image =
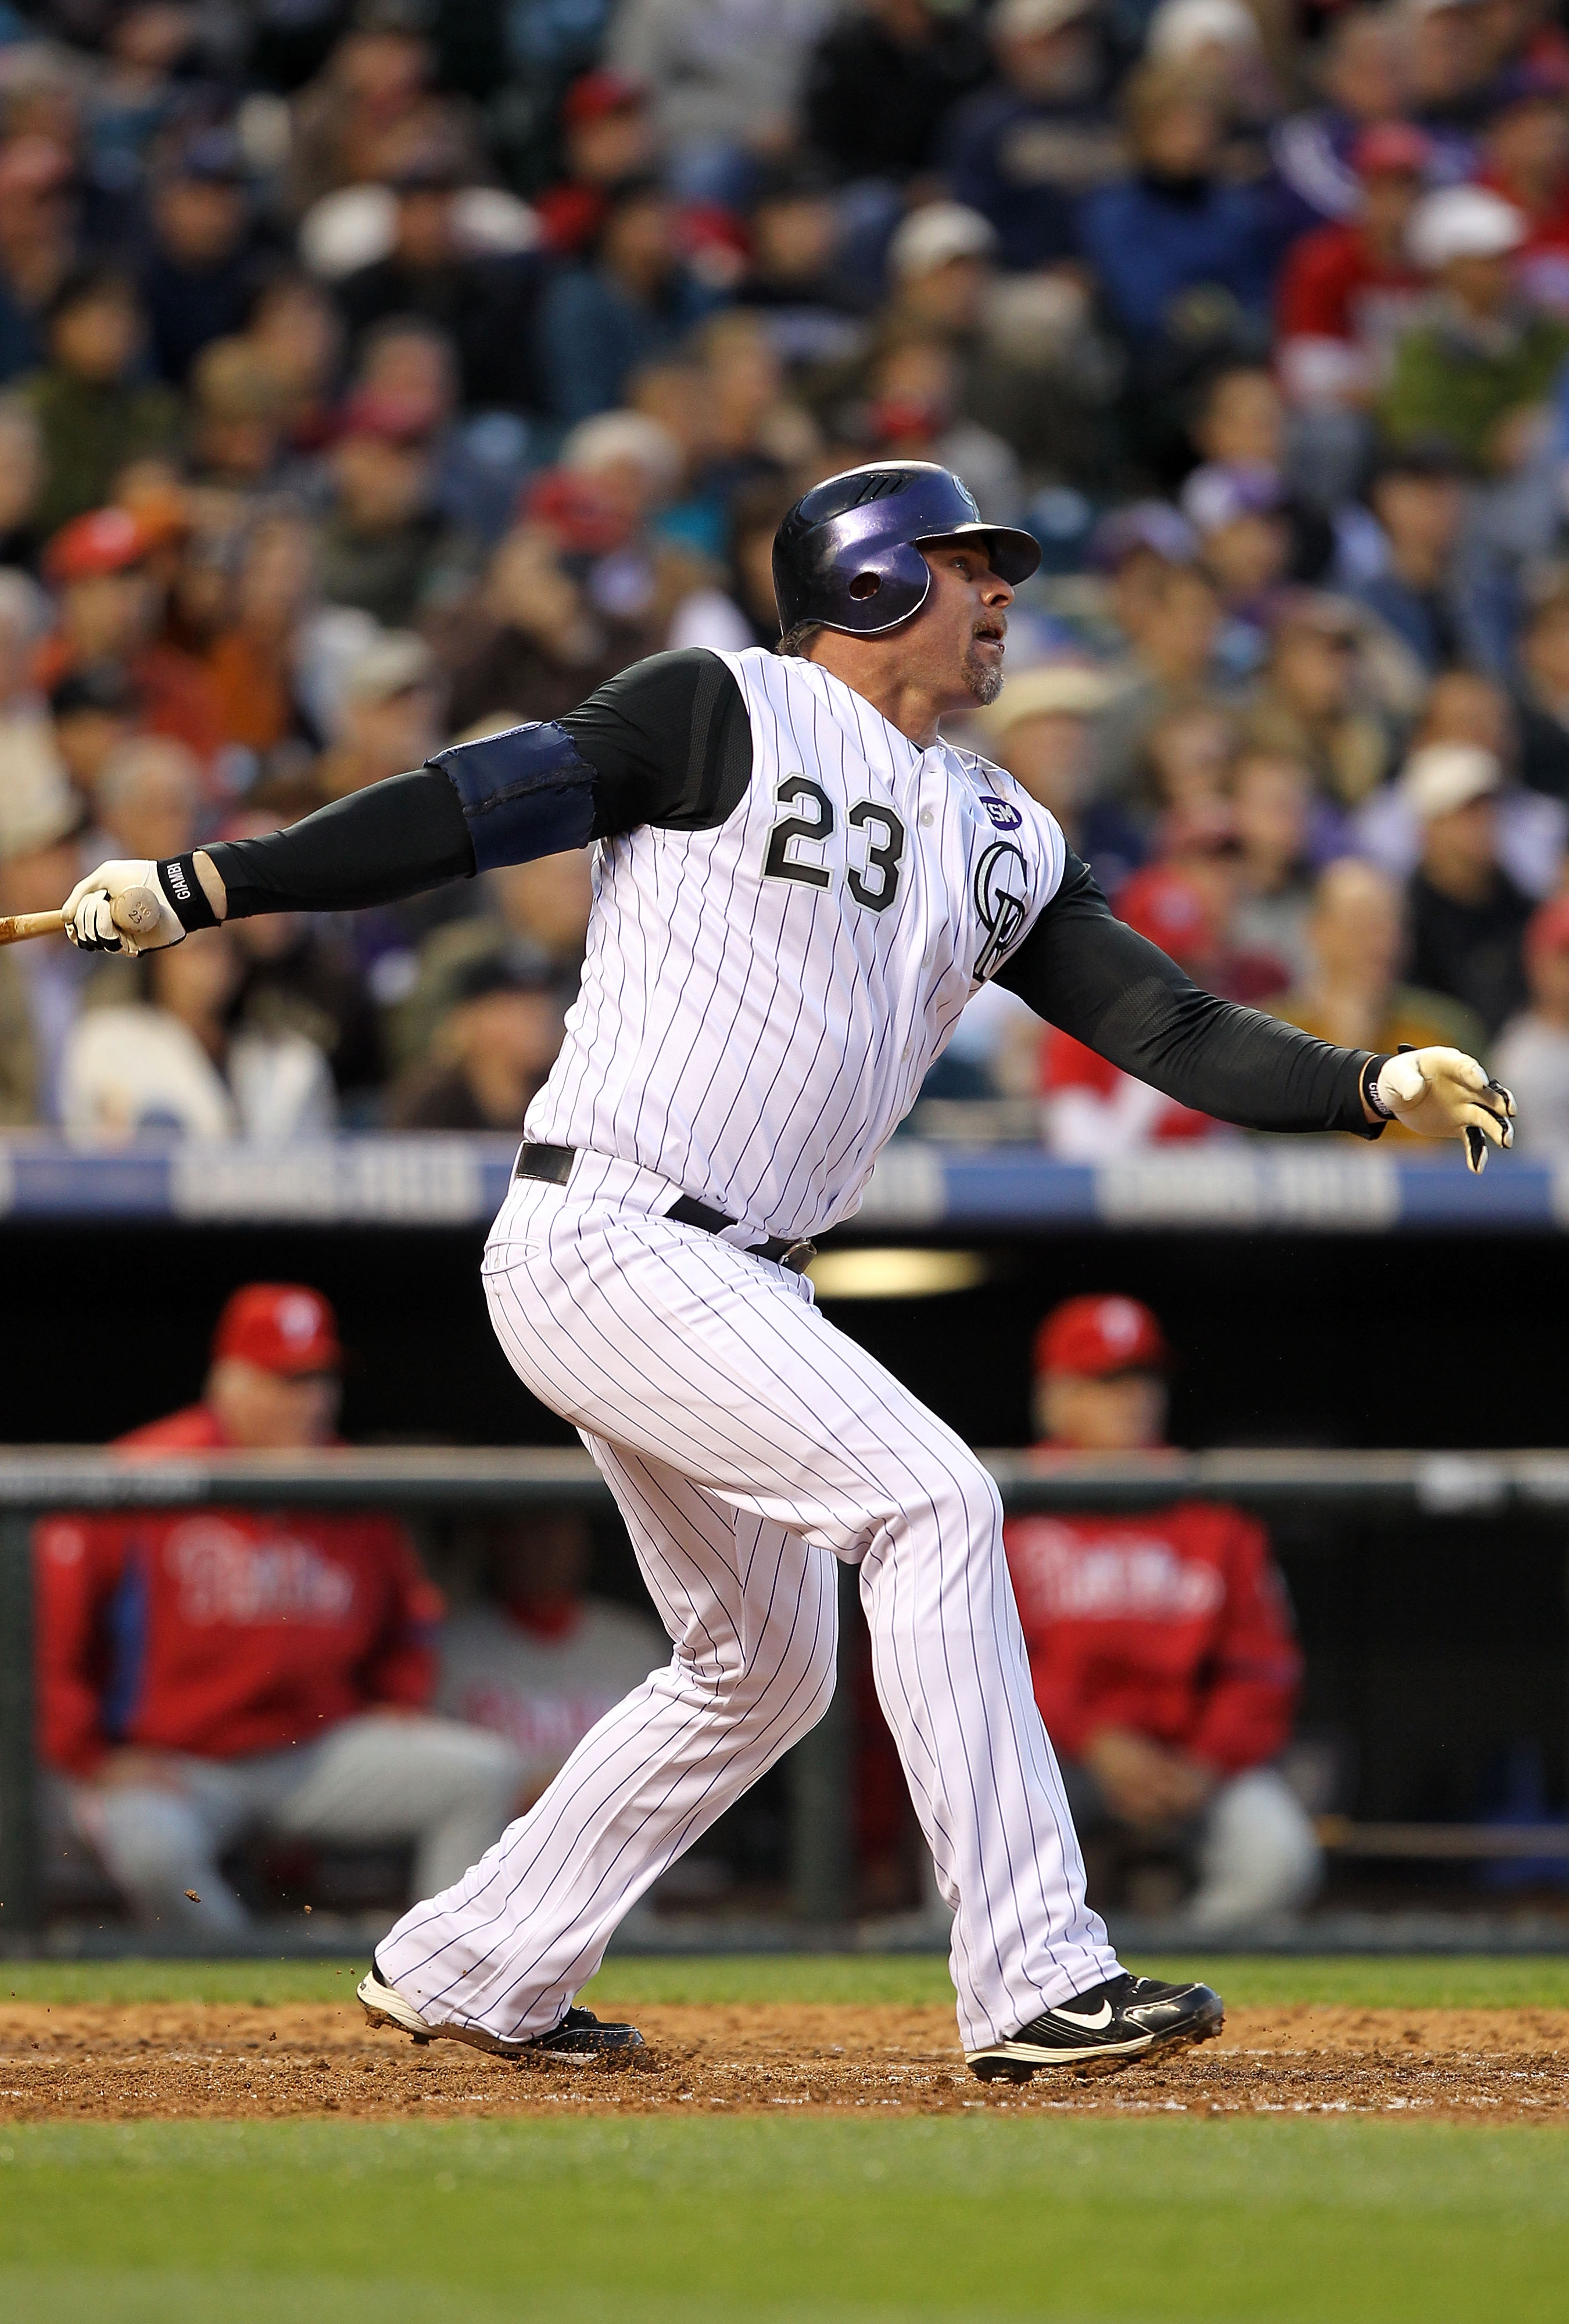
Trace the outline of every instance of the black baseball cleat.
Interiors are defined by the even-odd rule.
[[[1170,2051],[1201,2043],[1219,2034],[1224,2023],[1222,1997],[1204,1984],[1172,1985],[1124,1973],[1045,2012],[1009,2037],[966,2054],[971,2070],[980,2079],[1025,2081],[1042,2070],[1110,2072],[1158,2051]]]
[[[431,2024],[384,1978],[374,1963],[355,1990],[371,2024],[408,2032],[418,2045],[440,2038],[455,2039],[503,2059],[518,2061],[555,2057],[574,2060],[643,2048],[642,2034],[631,2024],[602,2024],[592,2011],[570,2006],[557,2025],[545,2034],[523,2040],[511,2040],[449,2021]]]

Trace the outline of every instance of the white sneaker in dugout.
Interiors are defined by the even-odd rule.
[[[454,2039],[503,2059],[518,2061],[540,2058],[576,2062],[611,2052],[642,2049],[642,2035],[630,2024],[602,2024],[592,2012],[572,2006],[556,2026],[542,2035],[513,2041],[450,2021],[429,2024],[411,2002],[383,1978],[374,1962],[355,1990],[371,2024],[406,2032],[420,2045],[436,2039]]]

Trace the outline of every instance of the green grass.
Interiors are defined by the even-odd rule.
[[[1569,2222],[1569,2134],[1357,2121],[1009,2120],[994,2115],[959,2120],[630,2120],[404,2126],[367,2123],[54,2126],[0,2132],[0,2304],[13,2323],[277,2324],[305,2315],[315,2324],[496,2324],[519,2317],[570,2324],[629,2318],[655,2324],[926,2324],[1034,2318],[1078,2324],[1463,2324],[1499,2315],[1516,2324],[1562,2324]]]
[[[1564,2324],[1569,2245],[1569,2130],[1343,2118],[1078,2118],[1011,2115],[992,2107],[955,2118],[638,2116],[408,2124],[381,2121],[0,2125],[0,2317],[21,2324]],[[1216,1960],[1216,1979],[1236,2002],[1338,2001],[1364,2006],[1569,2006],[1569,1960],[1391,1959]],[[947,2004],[946,1968],[932,1957],[618,1960],[596,1981],[599,1993],[624,2003],[823,2000]],[[0,1963],[0,1994],[53,2002],[186,1998],[275,2004],[348,1997],[359,1963]]]
[[[1545,1957],[1227,1957],[1140,1960],[1131,1964],[1145,1974],[1206,1977],[1239,2006],[1298,2001],[1366,2007],[1506,2006],[1569,2007],[1568,1955]],[[935,1954],[614,1958],[585,1994],[636,2006],[686,2003],[856,2002],[948,2006],[953,1999],[946,1962]],[[128,1960],[107,1962],[0,1961],[0,1998],[68,2003],[199,2000],[266,2006],[347,1999],[366,1963],[362,1957],[351,1961],[220,1961]]]

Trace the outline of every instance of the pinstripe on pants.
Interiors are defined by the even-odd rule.
[[[835,1557],[858,1564],[878,1688],[955,1922],[952,1960],[963,2043],[972,2049],[1117,1972],[1103,1924],[1084,1904],[1082,1858],[1036,1702],[1005,1563],[996,1489],[958,1438],[816,1310],[802,1279],[660,1214],[673,1197],[669,1184],[629,1164],[581,1157],[567,1189],[529,1181],[515,1186],[495,1223],[485,1266],[493,1323],[514,1370],[537,1396],[577,1424],[619,1501],[646,1580],[676,1646],[671,1661],[595,1727],[533,1808],[453,1887],[411,1910],[376,1950],[381,1969],[433,2020],[452,2017],[511,2037],[549,2029],[597,1965],[615,1925],[651,1881],[823,1713],[835,1669]]]

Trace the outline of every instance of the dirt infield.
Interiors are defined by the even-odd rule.
[[[965,2070],[946,2010],[840,2006],[648,2006],[636,2013],[649,2047],[634,2062],[512,2066],[448,2042],[420,2049],[400,2034],[369,2031],[355,2004],[270,2008],[175,2004],[0,2006],[0,2123],[91,2118],[254,2118],[335,2112],[370,2117],[715,2110],[761,2112],[781,2107],[923,2113],[983,2108],[1083,2113],[1370,2113],[1569,2123],[1569,2012],[1545,2010],[1374,2010],[1303,2006],[1233,2009],[1221,2038],[1170,2060],[1099,2079],[1038,2078],[1029,2086],[981,2085]],[[595,1996],[602,2016],[618,2013]]]

